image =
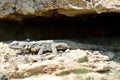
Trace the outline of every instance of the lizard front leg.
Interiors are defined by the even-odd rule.
[[[53,43],[51,46],[53,54],[57,55],[58,54],[58,50],[63,50],[63,51],[67,49],[70,49],[70,46],[68,44],[64,43]]]
[[[52,53],[56,55],[58,54],[56,46],[57,47],[57,45],[56,44],[58,43],[52,43],[54,44],[51,44]]]
[[[39,55],[43,54],[45,47],[43,44],[39,49],[38,54]]]
[[[39,47],[38,55],[42,61],[45,60],[44,56],[40,54],[43,54],[45,47],[43,44],[40,49]]]

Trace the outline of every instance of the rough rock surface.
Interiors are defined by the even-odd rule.
[[[109,12],[119,12],[120,10],[120,1],[118,0],[0,0],[0,18],[7,18],[5,17],[13,18],[13,19],[17,17],[21,18],[24,15],[31,16],[29,15],[34,16],[49,16],[54,15],[54,16],[58,14],[60,14],[68,16],[76,16],[82,14],[96,13]]]
[[[42,62],[38,55],[29,53],[25,54],[17,54],[20,52],[16,50],[9,49],[8,44],[8,43],[1,42],[0,45],[0,80],[7,80],[9,77],[9,80],[119,80],[120,78],[120,66],[119,62],[120,62],[119,56],[120,54],[119,52],[115,53],[109,52],[106,53],[98,51],[91,51],[78,49],[74,50],[70,50],[68,49],[64,52],[58,55],[49,54],[48,53],[42,55],[46,58]],[[108,56],[109,53],[115,55],[110,55]]]

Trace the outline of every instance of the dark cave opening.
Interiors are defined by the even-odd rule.
[[[120,37],[120,33],[119,29],[120,23],[119,24],[120,14],[118,13],[104,13],[100,14],[94,14],[84,15],[73,17],[67,17],[62,15],[53,17],[33,17],[27,18],[23,20],[19,21],[9,20],[0,20],[0,40],[24,40],[28,38],[32,40],[49,39],[79,39],[89,37],[111,37],[109,38],[116,37]]]

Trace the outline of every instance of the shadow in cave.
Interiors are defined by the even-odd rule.
[[[120,25],[118,19],[119,21],[120,15],[120,14],[114,13],[106,13],[102,14],[97,14],[85,15],[74,17],[67,17],[62,15],[61,17],[33,17],[25,19],[21,21],[2,20],[0,22],[0,40],[25,40],[26,38],[30,38],[32,40],[49,39],[77,39],[93,37],[119,37],[120,33],[119,29],[118,29]]]
[[[62,15],[59,17],[33,17],[25,19],[21,21],[3,20],[0,21],[0,40],[24,40],[28,38],[32,40],[49,39],[77,39],[93,37],[119,37],[120,33],[119,29],[118,29],[120,25],[118,19],[119,21],[120,15],[120,14],[116,13],[104,13],[102,14],[97,14],[85,15],[74,17],[67,17]]]

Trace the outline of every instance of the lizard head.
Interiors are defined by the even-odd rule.
[[[23,50],[29,47],[26,46],[28,46],[26,42],[18,41],[13,41],[13,42],[9,44],[9,48],[14,49]]]

